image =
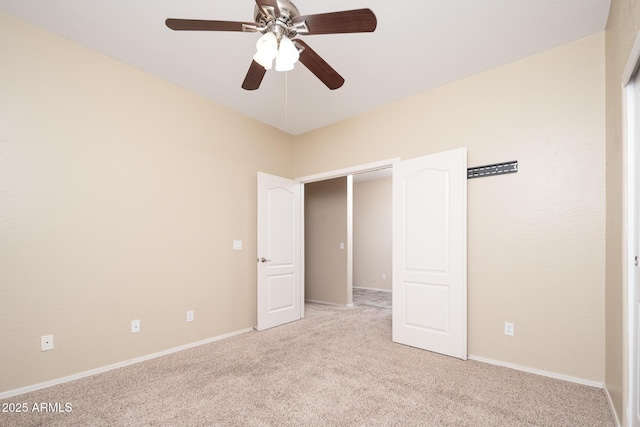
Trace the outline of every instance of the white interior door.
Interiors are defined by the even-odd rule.
[[[302,303],[301,276],[301,217],[300,182],[259,172],[258,179],[257,259],[258,263],[257,274],[257,330],[262,330],[300,319]]]
[[[467,198],[466,193],[467,178],[466,147],[419,158],[396,162],[393,167],[393,272],[392,335],[395,342],[452,356],[465,360],[467,356],[466,221]]]

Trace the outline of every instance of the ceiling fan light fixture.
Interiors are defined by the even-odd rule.
[[[261,33],[262,35],[257,43],[255,53],[241,87],[246,90],[254,90],[258,89],[267,71],[273,68],[274,64],[277,71],[291,71],[298,60],[325,85],[332,90],[342,87],[344,80],[326,61],[297,36],[305,35],[357,33],[374,32],[377,26],[377,18],[370,9],[365,8],[307,15],[302,15],[291,0],[254,0],[254,22],[167,18],[164,24],[173,31],[223,31]]]
[[[283,37],[280,42],[280,45],[277,53],[276,60],[276,71],[289,71],[294,68],[294,64],[298,61],[299,57],[299,53],[293,42],[289,38]]]
[[[276,36],[271,32],[267,32],[259,39],[256,45],[257,51],[253,58],[253,59],[267,70],[271,69],[273,61],[276,57],[278,53],[278,44]]]

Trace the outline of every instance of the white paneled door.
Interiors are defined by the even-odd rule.
[[[466,255],[467,174],[466,147],[419,158],[395,162],[393,168],[393,278],[392,335],[395,342],[467,360],[467,280]]]
[[[257,273],[257,330],[263,330],[300,319],[302,314],[301,289],[301,213],[300,184],[295,181],[259,172],[258,177],[257,260],[258,264]]]

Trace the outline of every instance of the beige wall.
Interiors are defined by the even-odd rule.
[[[468,349],[473,355],[598,382],[604,382],[604,292],[605,192],[604,33],[552,50],[392,104],[295,138],[295,176],[304,176],[397,157],[409,158],[466,146],[470,166],[518,159],[520,167],[518,174],[470,180],[468,184]],[[511,338],[503,334],[504,321],[515,322],[515,336]]]
[[[351,290],[348,285],[347,250],[347,177],[328,180],[313,183],[305,184],[305,300],[343,305],[351,304]],[[344,249],[340,249],[340,243],[344,243]]]
[[[626,344],[624,334],[626,318],[626,282],[624,273],[623,230],[623,188],[624,154],[622,98],[622,75],[640,28],[640,2],[633,0],[612,0],[611,8],[606,32],[606,167],[607,171],[606,180],[607,201],[606,244],[606,375],[605,384],[615,408],[618,418],[626,422],[625,411],[627,372],[625,352]]]
[[[95,52],[0,14],[0,279],[0,392],[6,391],[119,362],[253,326],[256,319],[256,171],[292,177],[292,137]],[[54,351],[40,352],[40,335],[54,334]],[[131,319],[141,319],[141,334],[129,333]],[[232,251],[233,239],[244,240],[244,251]],[[195,310],[195,322],[185,323],[186,310]]]
[[[386,290],[391,290],[392,278],[392,193],[391,178],[379,179],[354,183],[353,188],[353,286]],[[387,278],[382,279],[383,273]]]

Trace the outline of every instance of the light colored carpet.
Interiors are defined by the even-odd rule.
[[[603,390],[471,361],[465,362],[391,342],[391,311],[372,307],[348,308],[307,304],[306,319],[266,331],[249,333],[102,374],[15,397],[1,402],[70,402],[74,410],[70,413],[0,414],[0,426],[379,426],[566,426],[593,427],[614,425]]]

